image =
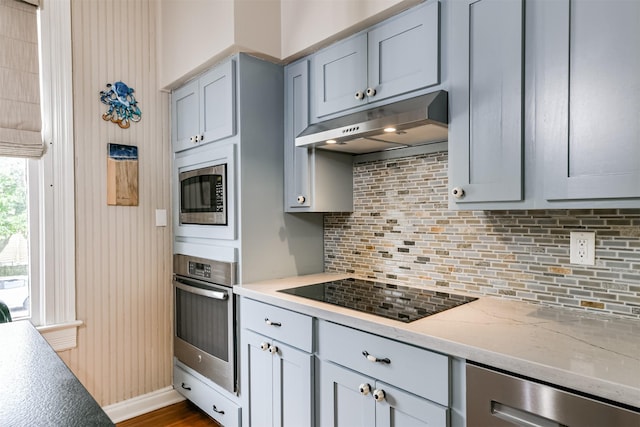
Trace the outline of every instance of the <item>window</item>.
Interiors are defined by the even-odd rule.
[[[0,209],[0,222],[5,219],[10,226],[6,231],[0,230],[0,247],[6,247],[12,237],[18,244],[26,242],[28,249],[28,262],[15,262],[11,269],[0,270],[0,292],[6,299],[15,298],[11,312],[18,318],[28,317],[57,351],[76,347],[77,326],[81,324],[75,317],[75,231],[74,176],[70,0],[40,0],[38,37],[30,36],[25,45],[30,48],[35,45],[40,57],[40,102],[34,97],[15,91],[4,97],[0,96],[0,111],[18,111],[13,105],[20,103],[42,109],[42,132],[29,129],[30,133],[21,132],[25,124],[9,113],[0,115],[0,148],[5,141],[4,137],[19,134],[17,140],[33,142],[29,151],[9,151],[1,155],[19,157],[0,157],[0,170],[9,174],[16,173],[12,182],[20,184],[10,207]],[[0,6],[8,7],[7,15],[17,11],[20,17],[24,17],[30,5],[20,2],[0,2]],[[13,34],[5,35],[0,30],[0,41],[12,47],[6,51],[16,52]],[[1,59],[10,58],[9,73],[19,69],[23,55],[15,58],[7,56]],[[27,79],[34,75],[32,60],[26,62]],[[27,287],[27,301],[20,309],[19,302]],[[27,160],[18,156],[37,158],[44,149],[43,157]],[[9,20],[23,26],[23,19]],[[11,150],[15,147],[9,142],[4,148]],[[17,122],[17,131],[9,128]],[[8,24],[0,29],[10,31]],[[31,3],[39,4],[37,0],[27,0]]]
[[[27,180],[28,161],[22,158],[0,157],[0,301],[7,305],[14,320],[30,317],[30,311],[29,246],[29,190]]]

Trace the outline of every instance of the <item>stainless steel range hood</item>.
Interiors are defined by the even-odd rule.
[[[328,150],[356,154],[362,154],[444,141],[448,140],[448,93],[442,90],[344,116],[311,125],[296,137],[295,144],[299,147],[315,147]]]

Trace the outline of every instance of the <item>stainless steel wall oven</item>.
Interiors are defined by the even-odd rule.
[[[173,281],[175,313],[174,338],[174,356],[180,361],[213,381],[217,384],[233,393],[237,391],[235,326],[235,303],[232,290],[236,275],[236,263],[217,261],[177,254],[173,259],[174,276]]]

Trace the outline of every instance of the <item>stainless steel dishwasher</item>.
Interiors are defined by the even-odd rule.
[[[640,427],[640,410],[616,406],[547,385],[467,363],[466,368],[467,398],[467,427],[511,427],[515,426],[538,427]]]

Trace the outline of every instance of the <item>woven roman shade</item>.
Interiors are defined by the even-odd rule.
[[[17,0],[0,0],[0,156],[28,157],[35,158],[41,157],[44,151],[41,128],[37,15],[36,0],[21,1]]]

